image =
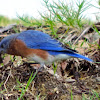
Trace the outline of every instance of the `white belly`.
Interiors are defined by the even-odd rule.
[[[65,54],[60,54],[55,56],[55,60],[65,60],[70,58],[72,57]]]
[[[35,61],[42,64],[49,64],[55,61],[60,60],[64,60],[72,57],[65,54],[60,54],[55,56],[51,55],[50,56],[49,54],[47,59],[40,58],[40,57],[36,55],[32,56],[32,55],[26,58],[28,58],[28,60],[33,61]]]

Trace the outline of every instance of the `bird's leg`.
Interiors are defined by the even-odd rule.
[[[36,71],[34,74],[35,77],[39,71],[40,72],[44,69],[45,65],[43,64],[41,64],[41,65]]]
[[[34,66],[34,68],[38,70],[38,73],[40,70],[40,72],[45,68],[43,67],[47,67],[43,64],[40,64],[40,66],[40,67],[35,66],[37,67]],[[31,63],[25,62],[22,64],[29,66],[31,66],[31,64],[39,64],[39,63]]]

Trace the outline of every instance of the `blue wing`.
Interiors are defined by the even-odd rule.
[[[20,40],[21,40],[26,44],[28,48],[39,49],[46,50],[50,51],[48,50],[57,51],[67,51],[72,52],[75,50],[67,49],[63,48],[61,43],[60,42],[56,40],[51,38],[51,36],[49,36],[49,35],[39,31],[31,30],[27,30],[29,31],[25,31],[19,34],[20,35],[16,38]]]

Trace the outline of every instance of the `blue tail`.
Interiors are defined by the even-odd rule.
[[[88,61],[93,62],[93,60],[89,58],[79,54],[75,53],[65,53],[68,55],[74,57],[80,58]]]
[[[82,55],[76,53],[72,51],[73,52],[67,51],[60,51],[62,52],[56,51],[47,51],[52,55],[54,55],[65,54],[69,56],[70,56],[83,59],[88,61],[93,62],[93,60],[89,58]]]

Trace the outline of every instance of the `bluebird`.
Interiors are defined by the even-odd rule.
[[[4,38],[0,43],[0,51],[1,53],[5,53],[17,56],[25,57],[30,60],[33,61],[40,63],[41,65],[42,66],[46,64],[49,64],[58,60],[63,60],[74,57],[77,58],[79,58],[92,62],[94,61],[89,58],[79,54],[74,50],[67,48],[66,48],[61,44],[63,43],[61,43],[55,39],[54,39],[49,35],[45,33],[39,31],[31,30],[26,30],[28,31],[24,31],[20,33],[14,34],[11,35]]]

